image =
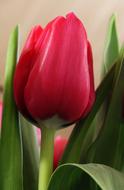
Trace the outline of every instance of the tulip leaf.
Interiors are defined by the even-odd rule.
[[[116,19],[115,15],[112,15],[109,22],[108,27],[106,38],[105,46],[104,51],[102,70],[101,74],[101,78],[103,78],[118,58],[119,56],[119,43],[117,30],[116,23]],[[98,124],[101,126],[99,127],[100,129],[103,124],[107,109],[109,103],[110,95],[109,93],[108,97],[101,108],[98,115],[96,119]]]
[[[0,150],[0,189],[3,190],[23,190],[23,173],[22,168],[23,170],[22,159],[22,146],[20,129],[19,122],[18,112],[15,103],[13,95],[13,77],[16,64],[17,60],[18,38],[18,27],[16,27],[12,33],[11,33],[8,46],[7,57],[5,72],[5,84],[4,89],[3,106],[2,127],[1,133]]]
[[[104,76],[109,70],[114,63],[118,58],[119,54],[119,46],[118,35],[116,25],[116,20],[115,15],[111,15],[113,16],[110,18],[107,34],[105,46],[104,53],[103,61],[104,65],[104,70],[102,74]]]
[[[116,23],[116,19],[115,15],[112,15],[109,22],[108,27],[108,29],[107,33],[106,40],[103,57],[103,65],[102,69],[101,78],[103,78],[118,58],[119,56],[119,50],[120,52],[119,43],[117,30]],[[98,115],[96,119],[98,124],[101,126],[99,127],[100,129],[103,124],[109,102],[111,94],[109,94],[108,97],[101,108]]]
[[[72,162],[79,163],[80,157],[81,157],[81,153],[83,153],[85,158],[85,155],[92,142],[91,142],[89,138],[89,133],[91,137],[92,126],[93,125],[91,125],[96,115],[105,99],[109,92],[112,84],[115,70],[115,65],[113,65],[113,66],[99,86],[96,91],[96,99],[93,107],[91,111],[88,116],[84,119],[81,119],[74,128],[71,135],[65,151],[62,159],[60,163],[61,164],[69,162]]]
[[[24,190],[37,190],[38,188],[38,180],[39,156],[39,149],[36,136],[36,130],[34,126],[33,126],[21,115],[20,117],[22,133],[23,152],[23,178]]]
[[[116,69],[114,80],[115,78],[114,87],[111,91],[111,97],[110,104],[108,108],[106,116],[103,127],[101,131],[100,135],[96,141],[93,145],[89,154],[90,159],[92,152],[94,156],[92,160],[93,162],[105,164],[121,170],[124,164],[123,162],[124,148],[123,144],[124,134],[124,120],[122,115],[122,111],[124,92],[124,49],[123,51],[122,49],[123,53],[121,60],[117,62]]]
[[[92,164],[82,164],[84,165],[78,164],[65,164],[60,166],[53,174],[49,183],[48,190],[64,190],[62,189],[69,190],[87,190],[99,190],[97,189],[106,190],[123,190],[124,188],[124,174],[110,167],[103,165],[98,164],[94,164],[90,163]]]

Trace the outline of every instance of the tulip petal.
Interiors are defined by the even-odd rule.
[[[73,13],[71,13],[67,15],[67,19],[66,32],[64,38],[64,42],[63,55],[65,52],[65,58],[66,62],[64,63],[63,72],[66,72],[64,77],[63,94],[61,99],[60,104],[61,105],[59,111],[60,116],[67,120],[71,122],[75,121],[81,117],[81,116],[84,112],[88,103],[90,90],[89,72],[87,58],[87,38],[86,33],[84,27],[80,21]]]
[[[22,52],[18,63],[17,65],[15,74],[14,79],[14,94],[16,102],[17,105],[19,109],[23,114],[25,116],[31,119],[32,121],[32,119],[26,107],[24,99],[24,90],[30,71],[33,66],[35,57],[37,52],[39,48],[37,45],[37,38],[39,38],[42,32],[42,28],[39,26],[37,26],[33,28],[28,37]]]
[[[84,113],[84,116],[89,112],[95,100],[95,90],[93,89],[95,89],[94,85],[94,81],[93,68],[93,59],[91,46],[89,41],[88,43],[88,54],[87,52],[88,60],[89,71],[90,81],[90,92],[88,104],[86,109]]]
[[[59,60],[59,54],[58,50],[60,50],[60,46],[62,45],[62,33],[64,29],[65,18],[63,17],[59,17],[53,21],[52,25],[49,26],[49,29],[47,34],[43,40],[39,56],[29,76],[27,84],[25,88],[25,94],[24,94],[27,107],[32,116],[36,118],[40,118],[44,119],[45,118],[50,117],[56,113],[60,97],[61,89],[61,77],[59,65],[60,61]]]

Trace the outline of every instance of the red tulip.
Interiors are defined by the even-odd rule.
[[[41,132],[40,128],[36,128],[36,133],[39,146],[41,143]]]
[[[15,100],[18,107],[24,116],[33,121],[37,123],[41,120],[46,120],[52,118],[56,116],[65,122],[64,124],[71,123],[77,121],[80,117],[84,117],[90,110],[94,101],[95,97],[94,86],[92,53],[90,45],[88,41],[86,32],[84,27],[80,20],[72,13],[71,13],[64,17],[60,16],[52,21],[43,29],[39,26],[34,27],[29,35],[18,62],[15,73],[14,80],[14,90]]]
[[[53,166],[53,168],[56,169],[60,160],[61,160],[63,154],[66,146],[67,144],[67,139],[61,136],[57,136],[55,139],[54,144],[54,156],[53,163],[54,161]]]

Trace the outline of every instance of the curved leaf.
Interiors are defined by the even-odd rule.
[[[87,190],[95,190],[101,188],[99,189],[106,190],[123,190],[124,186],[124,174],[110,167],[104,165],[98,164],[94,164],[90,163],[92,164],[82,164],[84,165],[78,164],[65,164],[60,166],[53,174],[49,183],[48,190],[64,190],[62,189],[69,190]]]
[[[101,74],[101,79],[105,76],[110,69],[111,67],[119,57],[119,50],[120,52],[119,43],[117,30],[116,23],[116,19],[115,15],[112,15],[109,21],[108,28],[107,32],[105,45],[104,52],[102,69]],[[97,120],[97,124],[99,124],[99,130],[102,126],[106,115],[108,105],[110,101],[111,97],[111,93],[109,93],[108,96],[105,101],[100,110],[98,115],[96,119]],[[112,89],[112,86],[111,87]]]
[[[36,135],[36,127],[32,126],[21,114],[20,117],[20,122],[22,131],[22,135],[23,153],[23,182],[24,190],[37,190],[38,188],[38,179],[39,161],[40,156],[39,153],[40,151],[38,145]]]
[[[108,25],[108,30],[107,32],[105,45],[104,52],[102,70],[101,74],[101,78],[103,78],[107,73],[110,69],[111,67],[119,57],[119,52],[120,50],[119,45],[118,34],[116,24],[116,19],[115,15],[111,15],[113,16],[111,17]],[[104,103],[101,108],[97,117],[97,124],[99,124],[99,129],[101,128],[105,119],[108,106],[110,102],[111,96],[111,92],[110,92]],[[113,87],[112,85],[111,88]]]
[[[119,43],[117,30],[116,25],[116,20],[115,15],[111,15],[113,16],[110,18],[107,34],[105,46],[104,53],[103,64],[104,62],[104,67],[103,71],[104,70],[102,74],[103,74],[103,76],[107,73],[113,64],[117,59],[119,55]]]
[[[22,190],[23,188],[23,175],[22,152],[21,133],[19,123],[19,118],[13,95],[13,77],[17,59],[18,39],[18,28],[17,26],[11,34],[8,46],[7,57],[5,72],[5,82],[4,91],[3,106],[2,127],[1,133],[0,150],[0,189],[3,190]]]

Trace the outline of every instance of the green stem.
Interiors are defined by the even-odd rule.
[[[47,190],[48,183],[51,175],[53,171],[53,157],[54,143],[54,139],[55,129],[51,128],[49,128],[45,126],[46,127],[42,127],[42,132],[41,149],[40,161],[39,174],[39,183],[38,190]]]

